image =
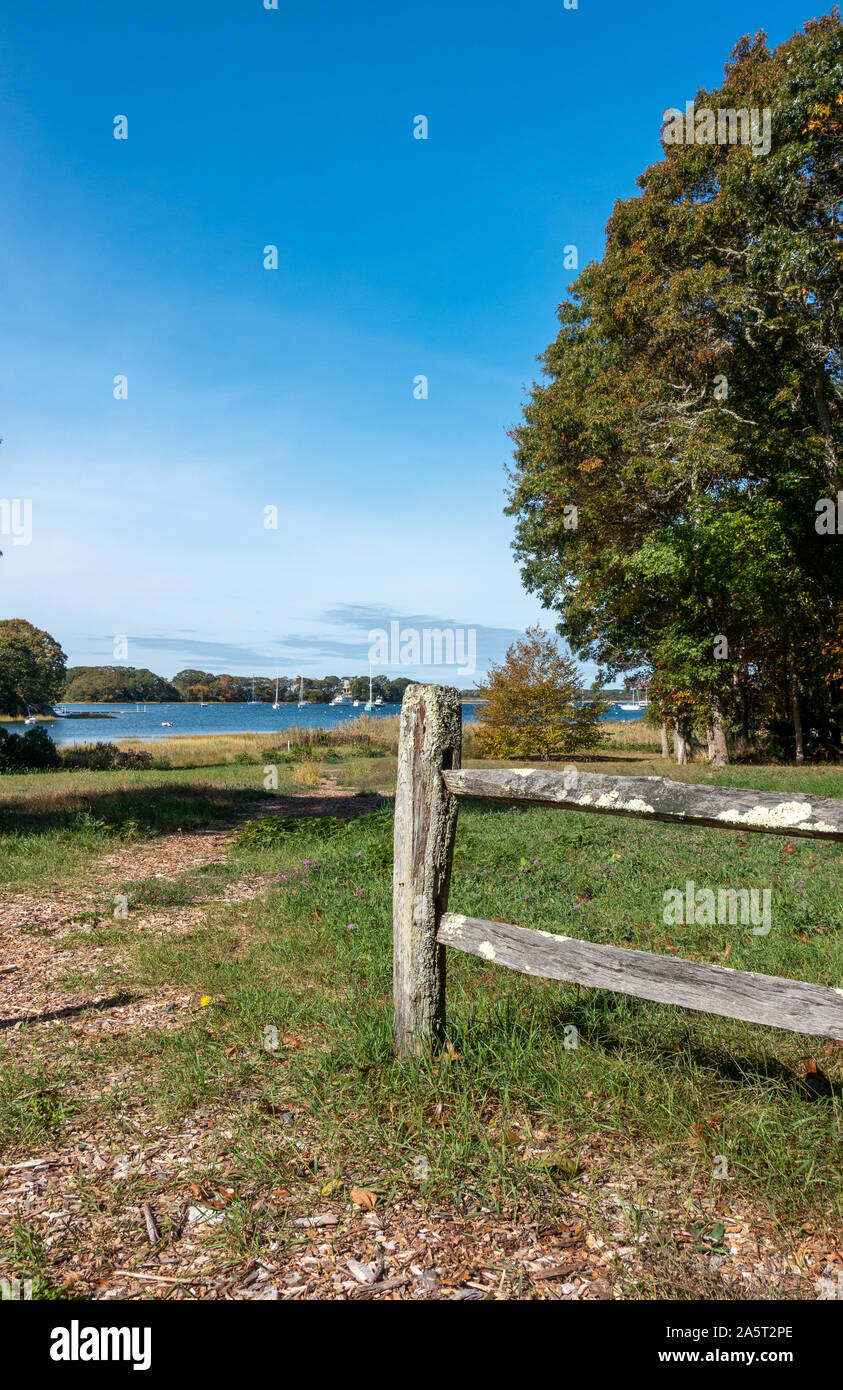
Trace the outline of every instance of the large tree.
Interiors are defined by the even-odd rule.
[[[66,657],[58,643],[45,631],[39,629],[23,619],[0,620],[0,713],[13,717],[33,713],[48,713],[53,702],[61,696],[65,673]]]
[[[547,380],[535,385],[518,428],[509,510],[518,517],[516,547],[526,584],[560,613],[560,629],[580,655],[600,661],[607,673],[646,668],[665,717],[673,718],[680,757],[693,726],[718,762],[727,758],[727,733],[751,742],[761,722],[775,734],[790,724],[791,745],[800,755],[803,727],[816,728],[816,742],[840,742],[840,682],[824,652],[843,625],[843,539],[817,535],[815,503],[843,486],[840,463],[843,444],[843,259],[840,234],[843,130],[843,32],[837,10],[770,52],[762,35],[738,43],[718,91],[697,93],[695,110],[771,110],[771,147],[765,155],[743,144],[669,143],[665,127],[664,157],[640,177],[641,195],[616,204],[602,261],[584,269],[559,312],[561,331],[541,359]]]

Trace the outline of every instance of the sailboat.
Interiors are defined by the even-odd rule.
[[[372,688],[372,668],[370,662],[369,683],[369,697],[368,701],[364,707],[364,711],[370,711],[373,709]]]
[[[264,702],[260,700],[256,700],[254,696],[254,678],[251,683],[250,697],[247,703],[251,705],[259,704],[263,704]]]
[[[303,682],[303,677],[300,677],[298,708],[300,709],[304,707],[306,703],[304,699]]]
[[[275,689],[275,699],[272,708],[276,710],[280,708],[280,704],[278,696],[279,694],[279,680],[276,676]]]
[[[647,696],[646,687],[635,686],[633,689],[633,703],[620,703],[618,707],[623,711],[637,712],[647,708]],[[644,689],[644,697],[643,702],[639,697],[639,691]]]

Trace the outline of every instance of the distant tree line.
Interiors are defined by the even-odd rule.
[[[242,702],[253,698],[261,702],[274,702],[276,689],[276,677],[247,677],[213,673],[187,667],[174,675],[172,683],[178,693],[177,697],[189,702]],[[342,678],[334,674],[324,678],[304,678],[303,698],[308,703],[328,703],[343,689]],[[373,698],[380,696],[385,703],[400,702],[409,680],[402,678],[393,680],[381,675],[373,678],[372,686]],[[279,675],[277,683],[279,703],[297,703],[299,698],[300,677]],[[364,703],[368,698],[368,677],[355,677],[350,680],[349,694]]]
[[[146,669],[118,665],[69,667],[57,689],[53,684],[52,699],[75,703],[176,702],[238,703],[251,700],[267,703],[275,702],[276,677],[246,677],[187,668],[178,672],[170,681]],[[304,682],[304,700],[308,703],[329,703],[343,688],[341,677],[333,675],[321,678],[306,678]],[[402,678],[391,680],[385,676],[373,677],[372,690],[374,699],[380,696],[384,703],[400,703],[409,680]],[[278,698],[280,703],[297,703],[299,696],[299,677],[278,676]],[[351,678],[349,694],[363,703],[368,699],[369,688],[368,677]]]
[[[63,701],[77,703],[161,702],[180,701],[182,696],[179,690],[170,682],[147,669],[116,665],[112,666],[84,666],[67,668],[66,681],[60,697]]]

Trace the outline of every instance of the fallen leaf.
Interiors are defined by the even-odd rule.
[[[205,1205],[213,1209],[218,1210],[225,1208],[234,1198],[234,1188],[219,1188],[218,1195],[214,1198],[205,1198]]]
[[[375,1208],[378,1199],[376,1193],[370,1190],[359,1188],[355,1186],[350,1189],[350,1199],[356,1205],[371,1210]]]
[[[568,1180],[575,1178],[579,1172],[580,1168],[578,1156],[561,1153],[552,1153],[542,1158],[542,1164],[553,1177]]]

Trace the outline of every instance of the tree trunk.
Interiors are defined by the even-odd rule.
[[[791,678],[791,704],[795,738],[796,754],[796,761],[799,765],[804,762],[804,750],[803,735],[797,675],[794,662]]]
[[[688,748],[683,723],[678,715],[674,713],[673,720],[673,741],[674,755],[676,763],[680,765],[685,765],[688,761]]]
[[[729,761],[729,751],[722,710],[719,700],[713,700],[709,712],[707,722],[707,751],[709,763],[716,766],[726,766]]]
[[[823,436],[829,478],[836,481],[839,477],[839,467],[834,442],[834,429],[832,423],[827,400],[825,371],[822,366],[818,366],[815,371],[814,380],[814,392],[820,429]],[[802,760],[797,757],[797,762]]]
[[[670,757],[669,743],[668,726],[666,720],[662,719],[660,728],[661,744],[661,755],[665,760]]]

